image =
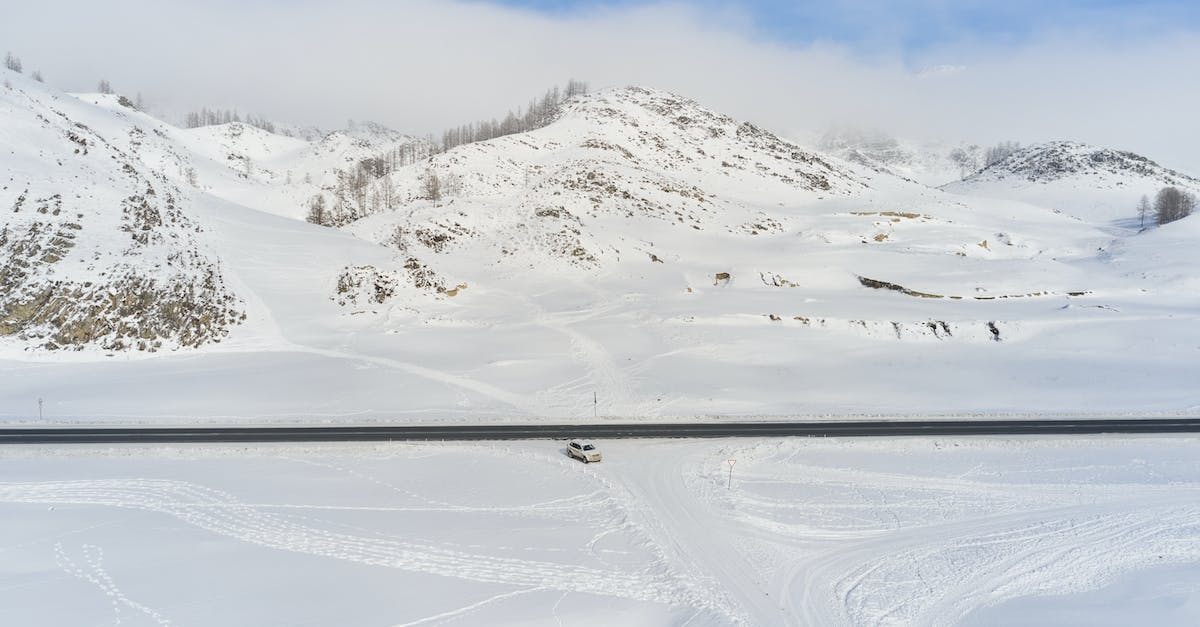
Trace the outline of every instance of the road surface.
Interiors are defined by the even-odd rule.
[[[436,441],[511,440],[584,438],[606,439],[635,438],[790,437],[869,437],[1068,434],[1137,434],[1200,433],[1200,418],[1121,419],[961,420],[814,422],[602,423],[568,424],[420,425],[364,426],[200,427],[90,427],[0,428],[0,444],[41,443],[176,443],[199,442],[310,442],[333,441]]]

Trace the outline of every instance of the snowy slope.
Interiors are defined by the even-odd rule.
[[[309,143],[237,124],[182,131],[100,96],[70,97],[16,78],[0,128],[13,141],[12,172],[41,185],[31,199],[95,188],[119,201],[131,194],[110,170],[79,170],[81,185],[48,175],[77,157],[61,134],[78,121],[95,131],[115,168],[128,167],[169,194],[187,231],[172,239],[220,269],[222,292],[238,314],[227,335],[188,350],[71,352],[46,349],[41,338],[11,335],[2,346],[0,412],[11,420],[28,418],[30,399],[48,398],[49,417],[114,420],[501,419],[524,417],[985,413],[1174,412],[1200,405],[1185,373],[1199,343],[1197,291],[1185,289],[1199,262],[1182,234],[1169,246],[1146,245],[1034,203],[940,191],[869,166],[809,151],[672,94],[640,88],[610,90],[571,100],[552,124],[538,130],[456,148],[372,180],[370,190],[391,189],[396,203],[336,229],[302,223],[303,201],[320,192],[331,207],[342,201],[333,172],[412,139],[368,124]],[[95,272],[120,266],[125,244],[84,228]],[[37,115],[53,106],[66,112],[60,128],[41,128]],[[121,233],[115,212],[93,205],[109,232]],[[428,198],[425,182],[431,173],[441,181],[442,199]],[[6,270],[30,259],[24,248],[11,247]],[[8,227],[28,229],[27,213],[4,214]],[[24,283],[38,290],[54,279],[44,270]],[[169,276],[171,266],[146,260],[137,267]]]
[[[0,90],[0,142],[5,148],[0,204],[6,209],[0,236],[0,339],[6,347],[75,350],[93,347],[110,352],[136,348],[148,352],[222,341],[244,316],[242,300],[227,286],[222,261],[207,244],[205,231],[187,211],[189,196],[168,177],[140,161],[135,148],[146,136],[137,126],[118,124],[102,109],[86,106],[71,97],[42,93],[41,86],[14,76],[11,87]]]
[[[1152,200],[1162,187],[1173,186],[1192,193],[1200,192],[1200,179],[1166,168],[1147,158],[1136,154],[1074,142],[1051,142],[1024,148],[1000,162],[962,181],[949,183],[942,188],[956,194],[1018,200],[1046,207],[1094,224],[1137,227],[1137,203],[1144,194]]]
[[[228,201],[290,218],[303,219],[307,209],[306,203],[314,194],[334,188],[338,181],[337,171],[351,169],[361,160],[386,154],[401,147],[410,147],[421,153],[429,152],[428,142],[370,122],[355,123],[352,128],[323,133],[311,140],[269,132],[247,124],[236,122],[190,129],[181,129],[120,105],[116,95],[76,94],[79,99],[107,110],[120,120],[116,123],[137,128],[137,142],[131,141],[128,149],[150,167],[176,182]]]

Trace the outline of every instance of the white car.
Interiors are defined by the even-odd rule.
[[[568,443],[567,450],[569,456],[580,460],[586,463],[602,461],[602,455],[599,449],[592,443],[580,440],[572,440]]]

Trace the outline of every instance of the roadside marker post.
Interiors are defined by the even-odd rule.
[[[728,459],[727,462],[729,466],[729,476],[728,480],[727,489],[731,489],[732,481],[732,476],[733,468],[736,463],[737,459]]]

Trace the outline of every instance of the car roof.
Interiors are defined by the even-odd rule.
[[[579,445],[588,444],[594,444],[591,442],[592,441],[575,438],[570,440],[570,443],[581,444]]]

